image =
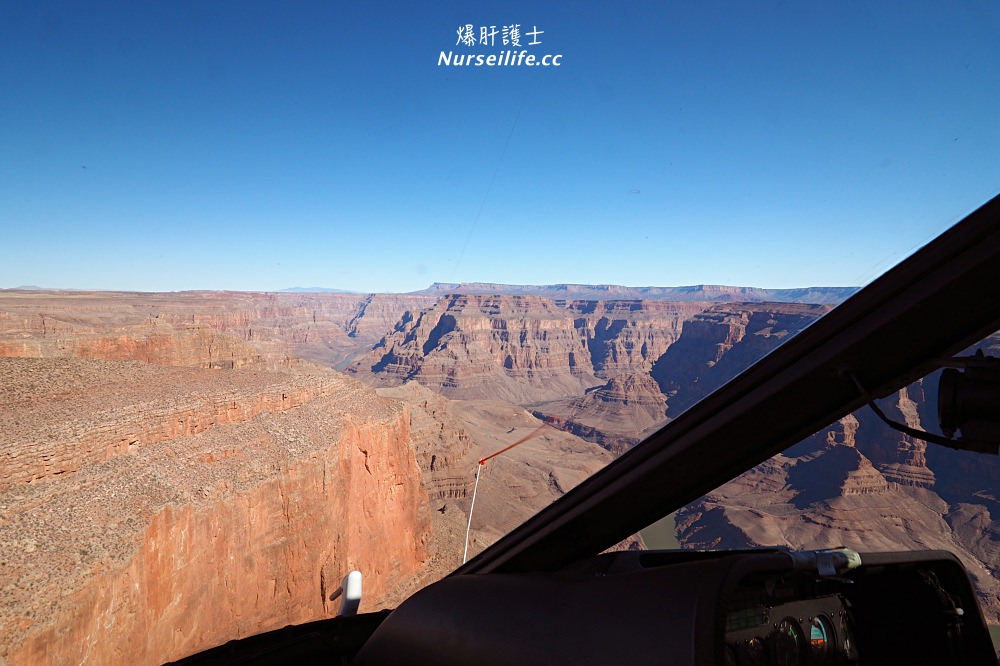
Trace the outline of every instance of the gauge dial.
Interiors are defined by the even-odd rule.
[[[745,642],[745,655],[746,659],[744,663],[748,664],[748,666],[764,666],[767,662],[765,645],[762,639],[755,637]]]
[[[811,621],[809,629],[809,653],[814,657],[824,657],[830,654],[836,644],[836,640],[832,622],[829,618],[824,615],[818,615]]]
[[[781,621],[776,627],[772,644],[774,661],[777,666],[801,666],[804,662],[806,641],[800,625],[792,618],[788,617]]]

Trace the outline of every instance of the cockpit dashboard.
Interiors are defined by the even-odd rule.
[[[606,553],[556,573],[453,576],[415,595],[389,616],[360,651],[358,665],[399,662],[449,664],[719,664],[745,666],[816,666],[860,664],[997,664],[994,650],[966,573],[956,558],[947,552],[853,554],[857,558],[843,567],[823,567],[821,554],[769,549],[721,552],[655,551]]]
[[[750,666],[818,666],[916,664],[995,665],[998,660],[966,572],[955,556],[943,551],[856,554],[847,566],[824,566],[821,553],[762,549],[712,552],[674,551],[627,551],[602,554],[555,572],[450,576],[418,592],[393,611],[330,619],[263,635],[255,642],[235,642],[179,662],[186,664],[267,664],[294,663],[483,665],[534,664],[652,664]]]

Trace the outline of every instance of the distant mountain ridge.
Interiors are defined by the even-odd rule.
[[[810,287],[786,289],[777,289],[716,285],[699,285],[672,287],[633,287],[617,285],[558,284],[550,285],[513,285],[494,283],[444,283],[436,282],[426,289],[409,293],[416,295],[442,296],[446,294],[531,295],[557,299],[598,300],[654,300],[677,301],[744,302],[791,302],[815,304],[838,304],[859,290],[859,287]]]
[[[635,287],[605,284],[592,285],[581,284],[523,285],[478,282],[464,283],[449,283],[435,282],[425,289],[403,293],[389,292],[362,292],[344,289],[323,287],[290,287],[271,292],[238,291],[233,293],[339,294],[350,295],[372,294],[405,296],[486,295],[523,295],[538,296],[560,301],[587,300],[603,301],[612,300],[650,300],[680,302],[730,302],[756,303],[765,302],[837,305],[858,291],[861,287],[834,287],[824,286],[782,289],[774,289],[720,285],[698,285],[671,287]],[[96,293],[177,293],[181,292],[137,292],[130,290],[105,290],[59,289],[26,285],[10,288],[0,288],[0,291],[50,291],[54,292],[81,291]],[[227,293],[228,290],[195,290],[207,293]]]
[[[292,287],[279,290],[279,293],[341,293],[348,294],[361,293],[356,291],[335,288],[317,287]]]

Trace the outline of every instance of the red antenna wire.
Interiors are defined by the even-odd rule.
[[[512,444],[490,455],[483,458],[479,461],[479,465],[484,465],[486,461],[491,459],[504,453],[523,443],[528,441],[536,437],[548,426],[558,429],[554,424],[563,422],[558,417],[550,416],[535,430],[523,438]]]
[[[462,561],[464,565],[467,559],[472,518],[478,487],[480,472],[486,461],[502,454],[525,442],[530,440],[538,436],[546,426],[551,426],[556,429],[555,423],[563,423],[558,417],[550,416],[535,430],[525,437],[510,445],[494,453],[479,460],[475,476],[476,480],[472,500],[470,507],[465,543],[465,549]]]

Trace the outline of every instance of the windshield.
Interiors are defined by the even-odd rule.
[[[0,9],[0,184],[4,237],[0,258],[0,552],[7,552],[0,657],[28,659],[59,636],[67,656],[100,626],[108,645],[123,639],[95,619],[110,613],[151,640],[124,648],[137,662],[161,663],[243,635],[335,614],[340,581],[354,568],[366,575],[364,611],[394,605],[419,586],[448,573],[815,321],[998,192],[998,6],[973,2],[945,6],[854,3],[673,3],[596,7],[301,3],[102,3],[101,7],[13,2]],[[755,545],[869,544],[871,548],[948,547],[974,569],[990,622],[1000,622],[993,604],[992,486],[964,475],[965,458],[943,461],[861,413],[845,419],[634,537],[620,547],[728,548]],[[907,423],[932,424],[926,383],[883,402]],[[913,509],[886,518],[873,496]],[[232,617],[215,617],[208,599],[223,600]]]
[[[941,381],[941,371],[936,371],[876,402],[876,408],[865,406],[697,500],[643,532],[648,542],[661,547],[681,547],[705,550],[773,546],[809,549],[847,547],[862,552],[940,549],[958,554],[976,585],[983,611],[988,623],[998,624],[996,540],[992,514],[996,512],[996,486],[1000,463],[995,457],[933,444],[900,430],[906,427],[936,435],[941,435],[939,403],[939,392],[950,392]],[[965,352],[965,359],[979,351],[996,358],[1000,349],[1000,334],[993,333]],[[995,434],[984,438],[995,442]]]

